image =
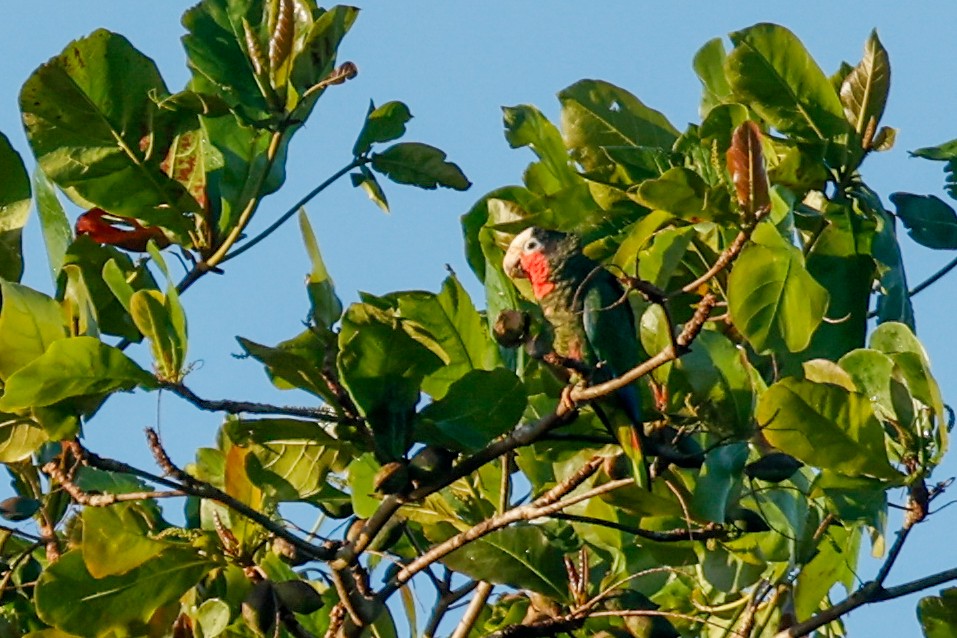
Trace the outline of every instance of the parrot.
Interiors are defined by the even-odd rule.
[[[553,352],[569,361],[591,383],[599,383],[624,373],[639,364],[640,353],[635,327],[635,319],[622,287],[614,275],[582,252],[579,238],[572,234],[531,226],[516,235],[507,249],[503,263],[505,274],[512,279],[529,279],[534,297],[551,329]],[[644,453],[646,449],[639,394],[632,384],[592,404],[596,414],[619,444],[630,462],[634,478],[639,487],[650,488],[649,470]]]

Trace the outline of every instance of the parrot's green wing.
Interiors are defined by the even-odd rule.
[[[593,275],[587,284],[582,305],[582,321],[592,365],[602,364],[602,371],[594,381],[600,381],[618,376],[634,367],[639,362],[639,350],[633,315],[624,291],[613,276],[603,269]],[[635,480],[639,486],[650,488],[650,480],[643,450],[644,431],[641,422],[641,409],[639,395],[634,385],[628,385],[614,393],[608,400],[594,406],[596,413],[617,440],[631,463]]]

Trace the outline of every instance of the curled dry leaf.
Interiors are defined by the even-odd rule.
[[[158,226],[145,227],[133,218],[110,214],[100,208],[93,208],[78,217],[75,226],[76,235],[89,235],[91,239],[99,243],[112,245],[133,252],[146,252],[148,240],[152,239],[160,249],[170,245],[170,241]]]

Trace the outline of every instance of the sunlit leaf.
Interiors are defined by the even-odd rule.
[[[791,352],[798,352],[807,347],[827,308],[829,293],[811,277],[804,266],[800,251],[784,243],[773,228],[761,223],[753,236],[758,242],[747,247],[735,262],[728,283],[729,310],[735,325],[748,339],[757,351],[762,352],[784,348]]]
[[[17,371],[6,380],[5,392],[0,401],[0,409],[7,411],[18,410],[34,406],[48,406],[67,398],[107,393],[122,390],[130,390],[138,386],[151,389],[157,385],[155,379],[119,350],[94,338],[81,336],[54,341],[45,353]]]
[[[703,91],[700,110],[702,116],[716,106],[731,98],[732,92],[725,73],[725,64],[726,54],[721,37],[710,40],[698,50],[693,59],[693,67],[703,86]]]
[[[573,158],[589,171],[608,162],[602,147],[609,146],[650,146],[670,149],[678,135],[677,131],[660,112],[648,107],[632,94],[612,84],[596,80],[582,80],[559,92],[559,99],[562,105],[561,123],[566,145],[571,149]]]
[[[833,385],[788,378],[772,385],[759,399],[755,416],[764,435],[776,448],[808,464],[851,476],[867,475],[897,481],[903,477],[888,463],[885,447],[883,427],[874,414],[870,401],[865,395]]]
[[[300,209],[299,216],[300,229],[312,267],[307,280],[307,290],[312,306],[312,316],[318,325],[329,329],[338,321],[343,309],[341,302],[335,293],[334,284],[325,266],[316,238],[304,209]]]
[[[176,383],[182,378],[186,352],[186,344],[180,330],[177,329],[171,306],[171,299],[157,290],[146,289],[135,292],[130,299],[130,313],[137,327],[149,340],[158,374],[161,379]]]
[[[36,169],[33,176],[33,187],[35,192],[37,208],[53,282],[56,283],[60,271],[64,262],[65,254],[73,238],[73,233],[69,222],[57,196],[54,185],[41,170]]]
[[[58,303],[46,295],[22,285],[0,280],[0,296],[2,303],[0,310],[0,378],[6,380],[20,368],[42,355],[55,340],[67,337],[63,314]]]
[[[844,132],[847,126],[842,105],[837,93],[820,68],[794,34],[782,26],[763,23],[730,34],[735,47],[728,57],[725,66],[729,82],[736,96],[741,97],[771,125],[783,133],[805,139],[827,140]]]
[[[111,630],[124,631],[132,625],[146,623],[157,609],[177,599],[200,579],[212,566],[208,559],[198,556],[196,551],[190,548],[171,547],[152,559],[125,574],[96,579],[87,571],[80,549],[68,552],[43,572],[37,584],[35,597],[37,612],[41,619],[65,631],[81,636],[107,635]]]
[[[370,200],[374,203],[384,212],[390,212],[388,201],[385,194],[374,173],[365,166],[362,166],[359,173],[350,173],[350,178],[353,186],[361,188],[365,191]]]
[[[368,152],[373,144],[391,141],[402,137],[406,131],[406,125],[413,117],[407,106],[403,103],[398,101],[390,101],[377,108],[370,102],[369,112],[353,148],[353,155],[358,157]]]
[[[132,502],[115,504],[107,508],[88,507],[83,510],[83,558],[87,570],[92,577],[97,579],[124,574],[150,560],[168,548],[168,544],[153,539],[149,537],[151,523],[155,524],[139,504]]]
[[[170,141],[168,132],[156,127],[160,120],[156,105],[148,96],[168,93],[155,64],[121,36],[102,29],[68,45],[64,52],[36,70],[24,85],[20,95],[20,103],[28,139],[42,170],[84,209],[99,207],[112,213],[132,217],[167,228],[184,236],[192,226],[186,214],[200,210],[197,202],[181,184],[167,175],[161,168]]]
[[[865,46],[864,57],[845,78],[841,87],[840,96],[844,109],[845,116],[859,135],[863,135],[868,128],[875,130],[882,117],[890,88],[891,74],[889,56],[879,39],[875,29],[870,35]]]

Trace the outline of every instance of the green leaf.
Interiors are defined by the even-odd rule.
[[[320,326],[329,329],[339,320],[343,310],[342,304],[335,292],[334,284],[325,266],[316,238],[304,209],[299,210],[299,224],[308,256],[312,265],[312,269],[307,279],[307,289],[311,303],[313,320]]]
[[[196,584],[213,565],[190,548],[171,547],[152,559],[125,574],[96,579],[87,570],[80,550],[69,551],[44,571],[37,582],[35,597],[37,613],[42,620],[64,631],[84,637],[104,636],[113,631],[124,633],[134,627],[142,627],[157,609],[177,600],[185,592]]]
[[[556,183],[553,190],[578,183],[581,179],[570,165],[568,152],[560,132],[537,108],[529,105],[520,105],[512,107],[503,107],[503,121],[505,128],[505,137],[511,148],[530,147],[541,160],[541,165]],[[525,182],[529,181],[528,171]]]
[[[500,361],[498,348],[491,338],[488,327],[457,278],[452,274],[444,281],[439,294],[415,291],[400,293],[386,297],[395,301],[398,314],[408,320],[402,323],[409,334],[441,358],[445,365],[428,375],[423,381],[422,389],[435,399],[442,399],[451,384],[469,371],[477,369],[490,370],[496,367]]]
[[[750,366],[743,351],[722,334],[711,330],[703,330],[696,340],[696,347],[677,361],[677,368],[683,371],[693,391],[694,400],[699,406],[697,414],[709,423],[719,426],[722,430],[744,435],[750,428],[755,400],[755,394],[749,370]]]
[[[92,308],[92,317],[101,333],[116,335],[138,343],[142,336],[126,308],[103,278],[103,273],[107,263],[112,260],[119,268],[121,277],[128,287],[135,290],[156,288],[156,283],[148,268],[142,263],[134,263],[127,254],[113,246],[99,245],[86,236],[80,236],[69,247],[64,257],[63,268],[68,274],[73,284],[80,289],[74,293],[73,303],[77,303],[78,293],[83,292]]]
[[[349,466],[347,472],[348,476],[349,490],[355,515],[361,518],[368,518],[379,508],[380,500],[375,496],[374,479],[380,467],[371,453],[367,453],[356,457]]]
[[[852,378],[857,390],[869,397],[881,414],[896,418],[896,412],[893,405],[891,393],[891,385],[894,374],[895,361],[883,353],[870,349],[858,348],[842,356],[838,363]]]
[[[48,439],[47,435],[34,419],[8,414],[0,413],[0,463],[15,463],[28,458],[42,446]]]
[[[19,281],[23,271],[22,244],[22,229],[28,220],[31,202],[30,180],[19,154],[14,149],[5,135],[0,132],[0,175],[4,176],[0,182],[0,277],[12,281]]]
[[[250,3],[229,5],[225,3],[205,0],[184,13],[182,21],[187,33],[182,39],[193,75],[193,87],[217,96],[246,118],[253,121],[266,118],[270,111],[248,52],[241,24],[249,13],[250,22],[259,22],[262,16],[251,16]]]
[[[121,351],[94,338],[81,336],[54,341],[44,354],[18,370],[6,380],[5,392],[0,401],[0,410],[11,411],[37,406],[48,406],[68,398],[109,393],[120,390],[127,391],[139,386],[149,389],[157,387],[153,376],[141,368]]]
[[[468,453],[481,449],[493,439],[509,430],[517,424],[525,409],[527,401],[522,381],[509,369],[498,368],[492,371],[478,370],[470,371],[452,384],[443,398],[425,407],[418,415],[416,430],[417,440]]]
[[[327,346],[313,330],[307,329],[297,336],[274,347],[265,346],[241,337],[236,338],[245,352],[265,365],[267,374],[276,387],[283,389],[300,388],[325,400],[338,410],[338,403],[329,388],[324,372],[324,362]]]
[[[67,334],[64,323],[64,317],[59,304],[44,294],[22,285],[0,280],[0,298],[2,302],[0,309],[0,378],[6,381],[13,373],[42,355],[54,341],[65,338]]]
[[[340,379],[361,412],[367,419],[373,431],[378,459],[383,463],[397,460],[405,454],[411,444],[411,419],[419,399],[420,388],[423,378],[440,367],[443,362],[437,355],[414,339],[403,329],[401,320],[369,304],[351,305],[343,317],[339,340],[339,354],[337,362]]]
[[[83,532],[82,548],[84,563],[89,574],[96,579],[124,574],[150,560],[168,548],[168,544],[149,538],[151,527],[156,523],[138,502],[116,503],[108,507],[87,507],[82,512]]]
[[[770,443],[780,450],[810,465],[850,476],[866,475],[895,481],[903,478],[888,462],[885,448],[883,427],[874,414],[870,401],[865,395],[838,386],[788,378],[774,384],[760,397],[755,416],[763,433]]]
[[[407,106],[399,101],[390,101],[377,108],[370,100],[369,110],[364,123],[353,148],[353,155],[358,158],[370,150],[373,144],[391,141],[402,137],[406,131],[406,125],[413,117]]]
[[[791,352],[799,352],[807,347],[815,331],[825,315],[829,298],[828,291],[813,279],[804,266],[800,251],[784,242],[773,228],[762,223],[753,234],[754,244],[748,246],[737,259],[729,277],[728,286],[729,309],[735,325],[759,353],[786,349]]]
[[[609,162],[602,147],[611,146],[646,146],[670,149],[678,136],[678,132],[661,113],[648,107],[632,94],[610,83],[594,80],[582,80],[559,92],[558,96],[562,106],[561,122],[566,145],[572,151],[572,157],[587,170],[593,170]]]
[[[941,591],[939,596],[928,596],[921,599],[918,604],[917,612],[925,638],[957,638],[957,588],[950,588]]]
[[[167,175],[161,167],[171,140],[167,131],[162,130],[157,106],[148,96],[168,93],[155,64],[121,36],[102,29],[72,43],[59,55],[37,69],[25,83],[19,97],[27,136],[41,169],[81,208],[100,207],[114,214],[128,216],[168,228],[181,235],[186,235],[193,225],[186,215],[201,208],[182,185]]]
[[[844,108],[845,117],[859,135],[863,135],[868,128],[875,132],[883,114],[890,88],[891,74],[889,57],[874,29],[866,42],[864,57],[852,71],[845,77],[840,90],[840,98]]]
[[[225,432],[235,444],[248,447],[251,453],[246,457],[246,470],[251,481],[261,488],[272,488],[277,499],[287,501],[308,499],[322,490],[325,478],[340,454],[344,447],[343,443],[333,438],[316,422],[290,419],[239,419],[228,422],[224,427]]]
[[[228,626],[231,613],[228,604],[222,600],[217,598],[212,598],[204,601],[196,611],[195,618],[201,629],[203,638],[214,638],[222,633]]]
[[[847,530],[840,525],[828,526],[823,542],[817,544],[815,557],[803,567],[798,575],[794,593],[794,603],[798,617],[805,618],[815,614],[827,600],[827,596],[836,583],[851,581],[855,576],[853,567],[860,549],[860,533],[856,530]]]
[[[236,117],[222,117],[204,120],[204,127],[212,144],[222,155],[224,162],[222,169],[210,175],[211,181],[215,175],[215,187],[221,196],[221,211],[216,222],[216,228],[220,236],[226,236],[236,224],[241,214],[253,196],[262,197],[278,190],[285,180],[285,164],[290,134],[282,137],[272,162],[268,160],[273,137],[268,131],[242,124]]]
[[[787,135],[803,139],[820,140],[830,139],[844,132],[847,128],[842,105],[837,93],[823,72],[794,34],[785,28],[774,24],[762,23],[731,34],[731,39],[735,47],[726,60],[727,78],[736,96],[742,99],[772,126]]]
[[[149,340],[158,375],[161,380],[177,383],[182,379],[187,345],[184,332],[177,323],[173,299],[156,290],[144,289],[134,293],[130,299],[130,314],[137,327]]]
[[[453,552],[441,560],[445,565],[474,579],[531,590],[560,601],[567,599],[567,575],[564,568],[562,553],[539,526],[524,524],[498,530]]]
[[[916,195],[908,193],[898,192],[890,194],[890,199],[896,206],[897,214],[913,239],[920,244],[929,248],[943,250],[957,249],[957,214],[952,207],[934,195]]]
[[[33,186],[36,196],[37,209],[47,253],[52,279],[56,283],[65,259],[65,255],[69,246],[73,239],[73,231],[57,195],[53,184],[42,170],[36,169],[33,176]]]
[[[712,219],[713,213],[707,206],[708,187],[702,178],[692,170],[681,167],[675,167],[668,170],[658,178],[643,181],[633,193],[634,199],[649,208],[664,210],[679,218],[695,223]]]
[[[446,155],[443,151],[427,144],[408,142],[395,144],[382,152],[373,154],[371,165],[374,170],[383,174],[396,183],[413,185],[425,189],[434,189],[440,186],[462,191],[467,190],[471,184],[459,167],[453,163],[445,161]]]
[[[829,292],[827,314],[839,321],[821,323],[805,356],[836,360],[848,351],[864,345],[867,331],[867,317],[876,271],[869,241],[874,232],[874,225],[847,207],[828,204],[827,209],[827,224],[817,236],[806,257],[807,272]]]
[[[351,173],[350,177],[353,187],[358,187],[363,189],[371,201],[377,205],[383,212],[388,213],[391,211],[385,194],[374,174],[366,166],[362,166],[359,173]]]
[[[736,499],[742,487],[743,472],[748,456],[747,444],[741,443],[732,443],[725,446],[721,446],[707,454],[704,465],[695,487],[692,503],[692,511],[707,520],[719,523],[725,522],[729,503]]]
[[[732,91],[725,72],[725,64],[726,54],[722,38],[714,38],[701,47],[693,58],[693,67],[703,86],[700,112],[703,116],[717,106],[729,100],[732,96]]]

